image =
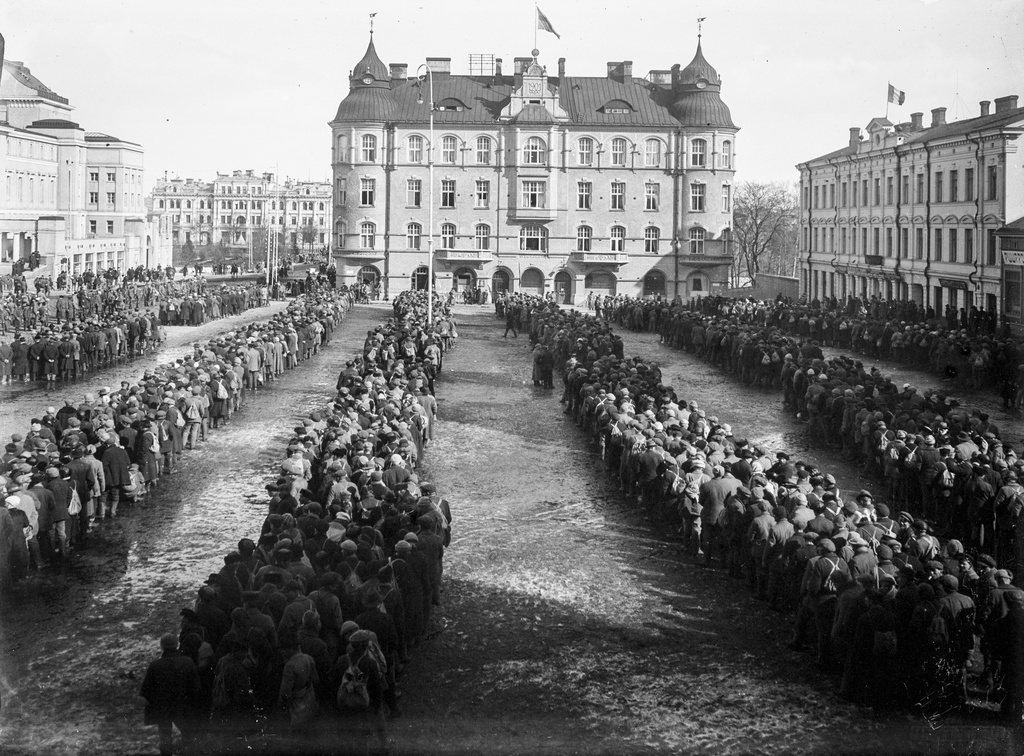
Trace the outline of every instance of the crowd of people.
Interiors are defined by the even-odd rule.
[[[97,290],[80,290],[74,295],[58,295],[55,299],[44,295],[27,296],[11,293],[0,295],[0,335],[12,334],[11,340],[0,339],[0,385],[17,382],[46,381],[49,390],[90,373],[153,351],[164,340],[162,326],[173,325],[199,326],[210,320],[236,315],[252,307],[269,305],[266,287],[250,284],[209,287],[200,279],[175,282],[134,284]]]
[[[295,428],[275,482],[266,488],[271,500],[258,539],[242,538],[225,556],[223,567],[200,587],[194,604],[182,610],[180,631],[161,638],[162,656],[151,665],[142,684],[147,722],[159,726],[162,753],[171,753],[173,723],[187,746],[213,738],[236,742],[230,751],[241,750],[245,738],[274,732],[307,733],[317,720],[334,722],[331,743],[348,743],[355,752],[364,737],[382,751],[388,746],[387,720],[402,715],[400,680],[440,601],[444,550],[450,541],[452,515],[448,502],[416,472],[438,424],[432,383],[455,339],[452,314],[437,300],[434,323],[426,325],[424,294],[407,292],[393,302],[395,316],[368,332],[361,352],[343,364],[331,403],[310,414]]]
[[[106,387],[85,394],[81,400],[66,398],[62,406],[51,405],[30,420],[24,433],[13,433],[0,458],[0,484],[7,494],[6,505],[0,512],[0,586],[10,586],[39,570],[64,567],[71,551],[87,547],[90,531],[117,517],[121,502],[143,500],[162,478],[175,474],[181,453],[197,447],[212,430],[227,423],[243,404],[245,391],[255,392],[318,352],[330,337],[352,303],[346,292],[335,292],[297,300],[267,322],[255,322],[204,343],[196,342],[189,354],[145,372],[137,381],[122,380],[118,388]]]
[[[943,317],[910,301],[887,302],[876,297],[869,299],[849,297],[844,303],[834,299],[804,303],[779,297],[774,300],[738,299],[716,296],[672,304],[661,298],[601,297],[592,303],[596,314],[630,329],[664,333],[668,329],[681,329],[686,321],[685,313],[699,313],[710,323],[725,327],[724,336],[736,326],[775,330],[779,334],[803,341],[815,341],[822,346],[849,350],[871,359],[886,360],[928,369],[941,380],[950,382],[959,389],[992,389],[998,391],[1006,407],[1020,408],[1024,402],[1024,351],[1005,325],[997,330],[992,314],[973,306],[970,311],[948,307]],[[708,340],[706,346],[715,350],[720,347]]]
[[[841,491],[833,475],[783,451],[773,453],[734,434],[730,426],[666,383],[658,366],[639,357],[627,358],[609,319],[561,309],[535,296],[504,296],[497,312],[534,343],[534,384],[550,385],[539,351],[547,350],[562,374],[564,410],[592,437],[607,470],[617,478],[624,493],[660,515],[680,534],[684,552],[706,567],[725,569],[771,609],[796,613],[792,649],[813,645],[820,668],[835,673],[842,696],[880,710],[913,709],[936,715],[966,702],[968,677],[1002,702],[1002,712],[1019,723],[1024,699],[1024,593],[1013,582],[1020,573],[1017,538],[1000,541],[998,515],[994,542],[971,530],[963,541],[947,530],[961,508],[978,508],[973,491],[986,491],[985,507],[998,501],[1019,512],[1021,462],[987,419],[908,386],[900,389],[847,358],[830,361],[801,350],[815,340],[787,344],[778,362],[768,355],[771,372],[782,384],[784,370],[801,374],[788,398],[797,404],[821,393],[857,404],[857,447],[866,465],[886,461],[892,443],[912,448],[920,464],[901,458],[907,470],[896,475],[904,498],[887,504],[867,490]],[[699,308],[656,308],[634,303],[621,313],[624,320],[637,313],[658,313],[654,324],[634,320],[630,325],[660,333],[670,345],[693,350],[708,359],[735,356],[744,344],[765,351],[765,344],[789,339],[776,327],[730,320],[719,311],[701,312]],[[963,465],[965,502],[953,495],[936,497],[934,478]],[[724,318],[726,342],[707,337],[713,321]],[[726,362],[739,378],[757,380],[738,363]],[[935,434],[958,442],[952,452],[938,441]]]

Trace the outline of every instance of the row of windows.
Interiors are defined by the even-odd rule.
[[[908,202],[910,198],[910,174],[904,174],[901,178],[898,195],[894,176],[886,176],[884,186],[880,177],[866,178],[840,182],[839,203],[841,207],[876,206],[893,204],[897,202]],[[974,202],[976,189],[974,168],[965,168],[964,180],[961,186],[959,169],[935,172],[932,186],[933,190],[930,202]],[[834,208],[836,204],[836,183],[824,185],[814,185],[812,194],[810,187],[804,186],[804,204],[816,208]],[[998,166],[987,166],[984,196],[986,200],[998,200]],[[915,173],[914,202],[921,203],[926,201],[926,177],[924,172]]]
[[[89,172],[89,182],[98,182],[100,179],[100,172],[98,170]],[[106,174],[106,182],[116,182],[116,173],[109,170]],[[132,181],[134,184],[134,175],[132,175]]]
[[[898,255],[902,259],[909,259],[911,254],[911,228],[901,228],[898,243],[894,228],[861,228],[858,236],[857,229],[839,229],[839,250],[842,254],[883,256],[890,258]],[[975,260],[975,229],[934,229],[933,233],[930,260],[937,262],[965,263],[972,264]],[[809,243],[812,251],[835,253],[836,236],[834,228],[815,228],[810,235],[805,228],[805,244]],[[913,229],[913,252],[915,260],[923,260],[925,255],[925,228]],[[987,265],[996,265],[996,247],[994,231],[990,230],[988,234],[987,253]]]
[[[89,233],[94,235],[98,233],[98,220],[89,220]],[[108,220],[105,222],[106,234],[113,235],[115,231],[113,220]]]
[[[56,201],[56,182],[54,177],[38,177],[28,176],[27,181],[25,176],[17,176],[16,183],[12,175],[6,175],[6,201],[11,202],[17,201],[18,203],[39,204],[46,202],[52,203]],[[47,185],[49,189],[47,193],[46,189]]]
[[[548,230],[540,226],[526,226],[520,229],[520,251],[537,251],[546,252],[548,247]],[[624,252],[626,248],[627,232],[625,226],[612,226],[607,240],[610,252]],[[473,236],[474,250],[489,251],[492,237],[491,228],[488,224],[476,224]],[[583,225],[577,228],[576,241],[576,251],[589,253],[593,248],[594,236],[592,227]],[[377,236],[376,226],[373,222],[362,222],[360,226],[360,249],[375,249]],[[422,248],[423,229],[420,223],[409,223],[406,227],[406,245],[408,249],[418,250]],[[660,251],[661,232],[658,227],[650,226],[644,229],[644,252],[655,253]],[[455,249],[458,237],[456,224],[444,223],[440,227],[441,249]],[[689,231],[689,251],[693,254],[703,254],[705,250],[706,231],[695,227]],[[344,223],[338,223],[338,244],[343,247],[346,228]]]
[[[521,208],[547,208],[547,181],[530,179],[521,181]],[[577,184],[576,199],[576,210],[593,210],[593,182],[580,180]],[[441,179],[440,207],[444,209],[455,209],[458,193],[455,179]],[[406,182],[406,206],[416,208],[423,204],[423,180],[410,178]],[[475,208],[484,209],[489,207],[491,194],[490,181],[479,179],[474,183],[473,204]],[[661,208],[660,184],[655,182],[646,182],[644,188],[644,211],[657,211]],[[360,180],[359,205],[370,208],[376,204],[376,179],[364,178]],[[706,211],[706,184],[695,182],[690,185],[690,211],[701,212]],[[610,185],[610,210],[626,210],[626,182],[612,181]],[[722,212],[731,212],[731,185],[723,185],[721,197]],[[345,179],[338,179],[339,204],[346,205],[347,195]]]
[[[542,166],[548,164],[548,146],[543,138],[535,136],[527,139],[522,151],[522,164]],[[594,166],[595,156],[604,153],[602,148],[592,137],[580,137],[576,143],[575,154],[578,166]],[[630,142],[621,136],[610,140],[608,165],[626,167],[628,155],[640,153],[635,143],[630,151]],[[662,167],[664,144],[661,140],[652,138],[645,141],[643,147],[643,166],[648,167]],[[708,142],[703,139],[695,139],[690,141],[689,162],[690,167],[699,168],[708,167]],[[491,165],[494,158],[494,140],[485,136],[478,136],[475,141],[475,162],[479,165]],[[441,139],[440,162],[446,164],[456,164],[460,150],[458,137],[444,135]],[[421,135],[410,135],[406,141],[406,158],[409,163],[424,163],[425,141]],[[362,136],[360,144],[361,162],[376,163],[378,153],[377,136],[368,134]],[[732,141],[725,140],[718,155],[718,168],[732,169]],[[471,151],[468,146],[462,149]]]
[[[304,211],[325,210],[325,202],[301,201],[302,202],[291,201],[291,210],[296,212],[300,209]],[[237,201],[221,200],[219,209],[224,210],[236,209],[241,210],[248,209],[248,201]],[[182,200],[171,199],[166,201],[166,209],[182,209]],[[285,210],[287,205],[285,201],[279,202],[275,200],[270,202],[270,210]],[[198,200],[198,209],[213,209],[214,202],[210,200],[209,204],[204,200]],[[263,206],[263,201],[251,201],[251,210],[261,210]],[[185,200],[184,209],[193,209],[193,200]],[[165,200],[161,199],[157,201],[159,209],[165,209]]]

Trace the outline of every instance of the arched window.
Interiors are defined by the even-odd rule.
[[[442,140],[442,156],[441,161],[444,163],[453,164],[456,162],[457,146],[457,139],[453,136],[445,136]]]
[[[645,252],[652,253],[656,253],[659,251],[660,229],[654,226],[650,226],[645,229],[644,236],[644,244]]]
[[[363,222],[360,226],[360,247],[364,249],[374,249],[375,245],[375,225],[371,222]]]
[[[706,139],[695,139],[691,141],[691,158],[690,163],[692,167],[706,167],[707,145]]]
[[[476,163],[483,165],[489,165],[491,162],[492,148],[491,138],[484,136],[479,136],[476,141]]]
[[[407,158],[410,163],[421,163],[423,159],[423,138],[418,135],[411,135],[407,141]]]
[[[626,154],[627,142],[625,138],[614,138],[611,143],[611,164],[615,166],[626,166]]]
[[[704,254],[705,250],[704,244],[705,240],[705,230],[701,228],[694,228],[689,231],[689,245],[691,254]]]
[[[444,249],[455,249],[456,240],[456,226],[450,223],[446,223],[441,225],[441,247]]]
[[[377,140],[375,135],[363,135],[361,140],[362,154],[362,162],[372,163],[376,161]]]
[[[478,224],[475,228],[474,239],[475,237],[475,248],[478,250],[489,250],[490,228],[487,224]]]
[[[524,150],[523,161],[525,164],[538,165],[542,165],[546,163],[546,143],[539,137],[530,137],[527,141]]]
[[[159,203],[158,207],[161,209],[165,209],[165,202],[162,198],[160,201],[159,199]]]
[[[520,231],[520,251],[534,251],[547,252],[547,229],[539,226],[523,226]]]
[[[412,249],[419,250],[421,246],[422,226],[418,223],[411,223],[407,225],[407,248]]]
[[[588,166],[593,165],[594,147],[594,140],[589,137],[583,137],[578,140],[578,164]]]
[[[336,241],[338,248],[345,248],[345,240],[347,229],[346,225],[344,221],[337,221],[335,228],[337,240]]]
[[[593,232],[591,227],[587,226],[580,226],[577,230],[576,246],[578,252],[590,252],[592,249],[592,242]]]
[[[192,207],[192,201],[190,200],[186,200],[186,209],[191,209]]]
[[[621,252],[625,251],[626,228],[622,226],[612,226],[610,234],[610,248],[612,252]]]
[[[660,167],[661,163],[661,142],[657,139],[647,139],[645,146],[645,167]]]
[[[732,146],[731,141],[727,140],[722,143],[721,158],[722,168],[727,169],[732,169]]]

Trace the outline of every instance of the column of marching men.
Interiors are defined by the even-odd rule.
[[[336,744],[357,744],[366,737],[380,749],[388,747],[387,720],[402,714],[400,681],[415,649],[427,633],[432,611],[440,604],[443,555],[451,537],[449,504],[416,472],[438,423],[433,384],[456,337],[454,318],[436,299],[436,320],[426,326],[424,295],[409,293],[394,300],[394,317],[368,332],[361,352],[343,364],[332,402],[309,414],[293,430],[276,481],[268,486],[269,508],[257,538],[242,538],[225,553],[223,567],[199,588],[195,603],[182,610],[181,631],[162,637],[163,656],[150,667],[142,686],[147,720],[160,728],[162,753],[171,752],[172,722],[181,732],[185,745],[221,740],[220,747],[232,749],[253,738],[292,737],[310,730]]]
[[[50,406],[28,421],[26,431],[13,434],[0,457],[0,482],[7,495],[5,508],[0,509],[0,587],[8,586],[41,569],[63,566],[72,550],[87,547],[90,531],[119,516],[119,505],[144,501],[163,478],[174,475],[182,451],[196,448],[212,430],[228,423],[244,404],[246,391],[255,392],[320,351],[321,345],[327,343],[352,301],[346,291],[300,298],[267,322],[253,323],[193,346],[191,353],[147,371],[136,381],[123,380],[118,387],[108,386]]]
[[[91,291],[83,289],[73,295],[0,293],[0,384],[43,381],[51,391],[59,384],[77,380],[88,374],[154,351],[164,339],[163,326],[197,326],[222,317],[232,317],[250,308],[269,304],[266,286],[250,285],[208,286],[202,278],[176,282],[128,284]]]
[[[968,683],[999,701],[1008,719],[1020,723],[1024,693],[1024,593],[1013,582],[1022,549],[1016,523],[1024,493],[1017,481],[1024,465],[987,418],[908,387],[892,391],[881,375],[867,374],[849,358],[826,361],[798,350],[771,363],[782,374],[790,361],[824,393],[838,398],[852,391],[856,442],[849,452],[882,472],[893,447],[901,449],[892,509],[867,491],[841,492],[833,475],[780,451],[774,454],[735,435],[729,425],[664,383],[659,366],[638,357],[625,358],[623,342],[607,321],[574,311],[568,313],[539,298],[512,294],[501,303],[507,333],[527,330],[533,345],[533,378],[535,386],[552,387],[555,372],[561,372],[565,410],[593,439],[609,472],[618,478],[622,491],[659,515],[680,535],[684,554],[706,568],[719,567],[744,584],[768,609],[796,613],[791,649],[814,646],[819,667],[835,675],[842,696],[883,711],[915,709],[934,715],[966,703]],[[970,532],[963,541],[956,523],[971,523],[979,506],[992,508],[992,531]],[[689,339],[676,343],[669,332],[662,340],[674,346],[693,348],[693,332],[705,322],[695,313]],[[786,339],[778,334],[761,334],[755,327],[744,343]],[[934,481],[960,475],[947,496]],[[786,397],[798,403],[807,390]],[[833,385],[853,384],[834,395]]]

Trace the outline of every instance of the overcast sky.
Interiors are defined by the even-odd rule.
[[[0,3],[0,30],[6,38],[7,59],[23,60],[37,77],[76,106],[72,118],[91,131],[102,131],[144,145],[147,186],[163,174],[210,179],[215,173],[248,168],[304,179],[329,177],[330,134],[328,124],[348,90],[347,74],[366,49],[370,13],[375,11],[375,43],[383,62],[408,62],[411,71],[427,57],[451,57],[453,73],[468,73],[468,55],[481,52],[504,58],[507,72],[514,57],[528,55],[534,44],[534,5],[528,2],[295,0],[35,0]],[[696,17],[705,16],[703,50],[723,79],[723,97],[741,131],[737,140],[739,180],[796,180],[794,164],[845,145],[849,130],[885,113],[887,81],[906,92],[906,105],[890,108],[890,118],[908,120],[911,112],[946,106],[948,120],[977,116],[979,100],[1024,93],[1024,3],[1020,0],[746,0],[619,2],[544,0],[539,5],[561,37],[538,31],[540,61],[554,74],[558,57],[566,57],[569,75],[604,76],[606,60],[633,60],[635,75],[690,62],[696,45]]]

